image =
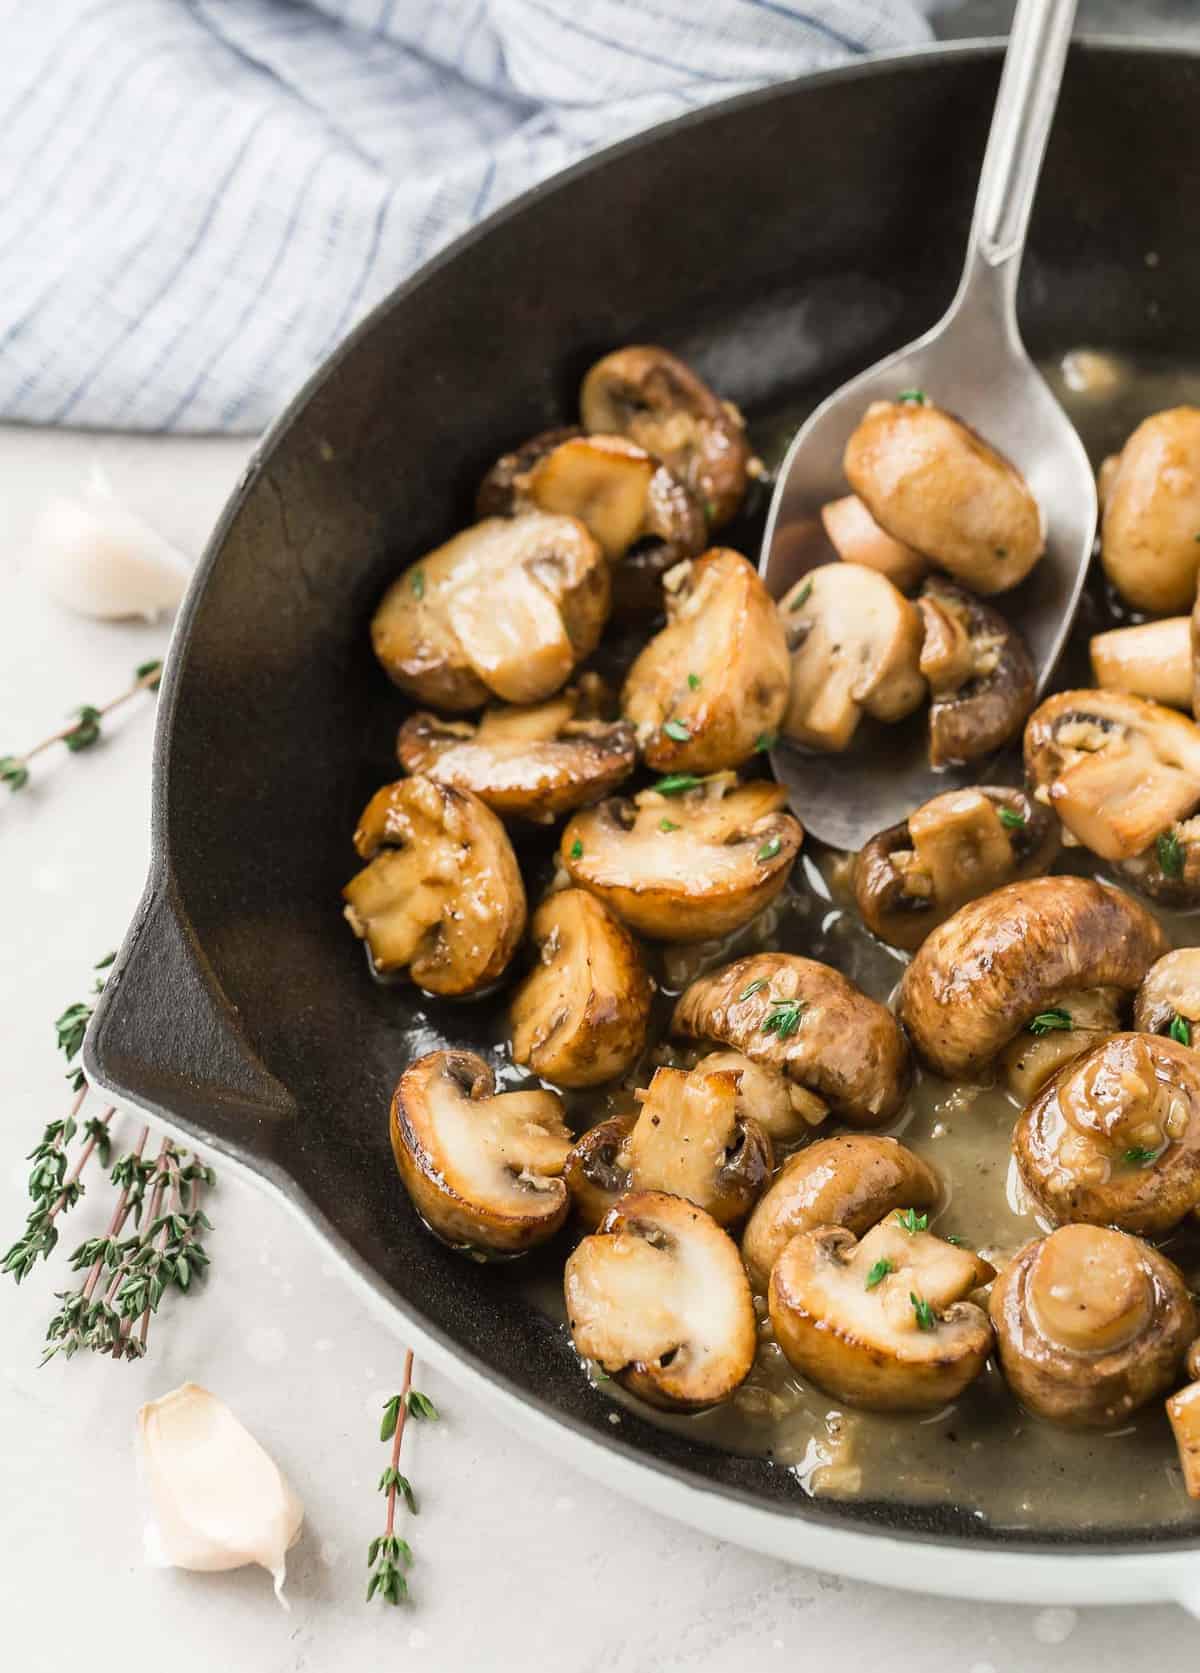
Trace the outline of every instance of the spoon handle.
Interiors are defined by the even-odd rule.
[[[1078,0],[1018,0],[980,178],[968,252],[968,271],[978,256],[993,269],[1021,256],[1045,148],[1057,101]]]

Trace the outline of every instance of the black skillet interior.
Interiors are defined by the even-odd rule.
[[[855,67],[740,100],[628,144],[523,200],[441,258],[373,314],[284,418],[219,526],[180,633],[162,704],[157,763],[155,875],[88,1044],[90,1067],[103,1083],[266,1172],[304,1199],[410,1314],[484,1372],[562,1419],[687,1479],[807,1517],[926,1537],[1013,1544],[1086,1543],[1073,1528],[1014,1540],[961,1510],[808,1501],[785,1469],[716,1452],[631,1418],[615,1433],[561,1333],[525,1301],[507,1273],[458,1260],[421,1230],[393,1172],[384,1117],[397,1070],[440,1031],[459,1044],[492,1037],[498,1002],[419,1011],[410,991],[375,987],[339,914],[339,889],[355,866],[348,835],[370,791],[395,774],[392,743],[403,703],[376,668],[366,639],[370,610],[397,567],[469,521],[475,482],[498,451],[571,413],[580,374],[599,353],[628,340],[664,341],[760,422],[784,409],[800,412],[839,380],[934,321],[953,293],[1000,61],[996,47],[974,47]],[[1189,208],[1200,201],[1200,60],[1166,52],[1083,44],[1073,50],[1021,282],[1021,321],[1035,354],[1086,343],[1157,354],[1200,349],[1200,244]],[[1089,1529],[1086,1544],[1129,1547],[1157,1540],[1150,1529],[1113,1538]]]

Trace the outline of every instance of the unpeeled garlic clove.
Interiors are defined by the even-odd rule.
[[[57,496],[44,507],[30,538],[29,557],[42,585],[56,601],[79,614],[106,619],[141,617],[150,620],[177,607],[190,578],[191,564],[175,547],[117,499],[102,471],[95,469],[77,497]]]
[[[279,1468],[223,1401],[192,1382],[185,1385],[141,1407],[137,1417],[139,1462],[155,1515],[155,1525],[147,1530],[147,1558],[155,1564],[201,1571],[223,1571],[256,1563],[270,1571],[281,1603],[287,1552],[300,1536],[304,1508]]]

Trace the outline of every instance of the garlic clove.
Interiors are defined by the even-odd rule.
[[[140,617],[151,620],[176,608],[188,584],[192,567],[183,554],[114,496],[109,482],[96,467],[78,497],[57,496],[44,507],[31,535],[29,557],[45,590],[59,603],[80,614],[105,619]]]
[[[255,1563],[270,1571],[281,1603],[287,1552],[300,1536],[304,1508],[279,1468],[223,1401],[192,1382],[140,1407],[137,1419],[139,1462],[156,1520],[145,1538],[148,1562],[198,1571],[223,1571]]]

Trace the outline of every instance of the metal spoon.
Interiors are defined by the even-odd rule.
[[[796,435],[780,470],[765,533],[759,571],[777,598],[814,562],[834,557],[831,547],[815,557],[804,536],[816,526],[820,506],[848,492],[841,465],[844,446],[870,404],[914,387],[925,390],[936,404],[962,418],[1021,470],[1044,511],[1048,549],[1024,584],[992,601],[1021,632],[1037,667],[1039,694],[1046,685],[1071,627],[1093,546],[1098,509],[1093,474],[1080,439],[1024,349],[1016,322],[1015,295],[1028,222],[1065,63],[1077,0],[1019,0],[987,144],[960,288],[946,315],[930,331],[850,381],[820,405]],[[864,720],[849,751],[818,755],[782,741],[770,760],[798,815],[815,836],[839,848],[858,849],[875,832],[901,820],[932,794],[986,778],[986,764],[936,772],[928,766],[925,710],[907,724],[886,727]]]

